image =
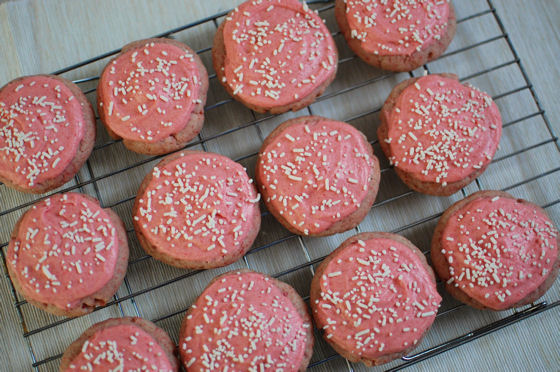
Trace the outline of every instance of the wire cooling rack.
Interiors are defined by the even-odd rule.
[[[349,78],[339,79],[310,107],[302,110],[302,114],[347,115],[337,118],[355,125],[366,133],[382,162],[382,182],[379,197],[366,220],[353,231],[328,238],[309,239],[291,234],[285,230],[262,208],[263,226],[255,245],[239,263],[218,271],[188,271],[169,268],[147,256],[137,244],[130,222],[130,211],[140,180],[161,156],[151,157],[126,153],[119,141],[111,140],[101,128],[92,155],[78,175],[57,192],[78,191],[95,196],[103,206],[112,208],[126,221],[131,248],[128,273],[120,290],[106,306],[98,308],[91,314],[77,319],[58,318],[36,310],[17,294],[8,275],[5,275],[12,293],[0,293],[4,300],[10,295],[21,322],[22,331],[34,371],[57,370],[60,357],[65,348],[86,326],[72,327],[70,322],[84,322],[87,326],[110,316],[144,316],[165,329],[177,340],[178,328],[184,313],[212,276],[229,269],[243,267],[264,271],[293,285],[307,301],[308,287],[316,265],[345,238],[357,232],[378,229],[404,234],[428,252],[430,235],[443,210],[456,200],[484,188],[498,188],[511,192],[544,185],[550,177],[558,176],[560,169],[554,159],[548,167],[532,163],[541,150],[556,160],[560,154],[560,146],[517,54],[491,0],[480,0],[467,11],[457,7],[458,27],[456,39],[444,55],[420,69],[406,74],[383,73],[363,64],[347,48],[340,32],[332,32],[340,51],[339,76],[347,73]],[[420,195],[401,185],[379,150],[375,133],[378,123],[377,117],[384,99],[396,82],[428,72],[451,72],[458,72],[461,81],[473,83],[491,92],[504,117],[502,146],[486,173],[455,196],[434,204],[434,198]],[[247,166],[251,175],[258,148],[266,135],[275,125],[291,116],[260,115],[246,109],[223,93],[210,66],[210,45],[197,50],[210,72],[211,88],[218,92],[210,96],[206,108],[207,121],[201,135],[185,147],[224,153]],[[379,368],[391,370],[401,369],[560,305],[559,298],[532,304],[520,310],[490,314],[473,310],[442,293],[444,300],[433,327],[445,328],[446,317],[456,321],[468,317],[468,327],[458,331],[432,330],[417,352]],[[47,196],[18,196],[4,185],[0,185],[0,196],[6,201],[0,208],[0,236],[2,258],[5,270],[5,253],[11,228],[17,219],[30,205]],[[92,69],[100,71],[107,59],[119,52],[114,50],[54,72],[60,75],[85,76],[74,80],[93,102],[97,76],[90,76]],[[323,342],[316,329],[316,347],[309,369],[339,370],[343,367],[351,371],[364,367],[344,360]],[[155,37],[172,37],[189,43],[189,32],[196,30],[212,34],[227,11],[161,33]],[[331,30],[338,30],[333,18],[333,1],[313,0],[307,2],[317,9]],[[540,204],[546,210],[560,203],[557,195],[548,193]],[[409,207],[414,199],[428,211],[418,217]],[[225,121],[232,112],[238,117],[230,125],[213,126],[217,120]],[[395,217],[390,224],[375,222],[392,213]],[[354,105],[358,95],[370,101],[366,106]],[[407,217],[396,216],[404,203]],[[489,81],[507,81],[496,86],[483,84]],[[254,138],[257,142],[249,146],[244,142]],[[524,130],[539,134],[526,136]],[[124,160],[114,156],[125,153]],[[116,182],[119,190],[110,190]]]

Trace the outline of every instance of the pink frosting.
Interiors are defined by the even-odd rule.
[[[343,220],[358,209],[368,192],[368,185],[374,174],[375,165],[378,160],[371,157],[371,147],[362,133],[346,123],[320,118],[309,117],[309,120],[298,122],[284,129],[261,151],[257,167],[257,175],[263,195],[268,205],[278,211],[294,228],[306,235],[325,231],[335,223]]]
[[[253,185],[242,166],[226,157],[217,154],[198,152],[188,152],[162,166],[156,166],[151,173],[152,178],[143,193],[139,195],[137,203],[138,209],[134,217],[143,235],[160,251],[170,256],[201,263],[215,260],[233,252],[237,252],[242,249],[241,244],[253,228],[254,215],[259,213],[258,202],[259,198]]]
[[[182,130],[188,122],[194,107],[199,98],[199,87],[202,83],[198,68],[191,53],[172,44],[152,42],[127,50],[110,63],[103,72],[98,87],[98,94],[100,98],[100,108],[103,112],[103,118],[106,125],[119,136],[125,139],[150,143],[157,142]]]
[[[15,275],[25,297],[42,303],[51,304],[61,309],[73,308],[79,305],[80,300],[97,292],[109,282],[113,275],[118,255],[118,241],[115,230],[107,213],[95,202],[77,193],[67,193],[53,196],[34,205],[21,219],[15,238],[10,241],[7,262],[11,269],[11,273]]]
[[[85,132],[83,111],[79,101],[68,87],[60,81],[48,76],[26,76],[9,83],[0,90],[0,176],[23,188],[30,188],[47,180],[58,176],[65,170],[75,156]]]
[[[453,214],[449,219],[443,231],[441,242],[441,252],[448,262],[450,278],[447,284],[453,284],[475,300],[495,310],[507,309],[534,291],[543,283],[558,257],[557,230],[545,214],[531,206],[506,197],[485,197],[471,201]]]
[[[376,55],[410,55],[436,42],[445,34],[450,11],[447,0],[364,0],[345,0],[347,12],[346,19],[350,28],[352,38],[360,40],[363,49]]]
[[[268,370],[298,371],[305,355],[307,329],[312,325],[304,320],[292,303],[281,290],[268,277],[256,272],[230,273],[220,278],[206,288],[192,307],[183,324],[179,346],[182,359],[188,371],[249,371],[253,370],[258,371]]]
[[[500,140],[502,125],[500,113],[496,105],[488,95],[469,85],[464,85],[456,80],[436,75],[430,75],[421,78],[404,90],[399,96],[393,108],[388,114],[388,136],[385,140],[390,148],[390,161],[399,169],[424,182],[434,182],[446,186],[448,182],[460,181],[477,170],[483,168],[490,162],[496,151]]]
[[[330,33],[319,16],[305,5],[296,0],[249,0],[242,4],[228,16],[223,32],[226,56],[224,76],[227,83],[236,95],[242,100],[258,106],[274,107],[292,104],[311,93],[319,86],[329,79],[336,67],[337,59],[336,47]]]
[[[336,251],[324,270],[320,282],[320,297],[314,300],[313,306],[316,323],[325,331],[325,337],[346,350],[352,350],[354,355],[371,360],[384,355],[400,352],[415,345],[434,321],[441,299],[436,289],[433,277],[427,272],[418,256],[404,244],[388,238],[374,238],[365,241],[357,240],[341,250]]]
[[[165,352],[153,337],[142,329],[133,325],[124,324],[102,329],[91,336],[83,345],[80,353],[71,361],[69,367],[64,371],[153,371],[170,372],[175,370],[173,366],[168,359]]]

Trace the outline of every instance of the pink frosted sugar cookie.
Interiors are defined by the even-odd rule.
[[[104,305],[116,292],[125,276],[128,260],[128,247],[126,234],[123,223],[117,215],[109,209],[102,209],[96,199],[80,193],[68,193],[55,195],[37,203],[22,215],[14,228],[8,249],[7,258],[8,271],[16,289],[20,293],[32,304],[55,315],[78,316],[91,312],[95,306]]]
[[[442,74],[409,79],[396,86],[387,99],[381,111],[381,124],[378,130],[379,143],[383,151],[393,165],[398,176],[412,189],[423,193],[435,195],[451,195],[470,183],[485,171],[491,161],[499,145],[502,129],[502,120],[497,106],[487,94],[469,85],[462,85],[454,74]]]
[[[335,15],[339,26],[350,48],[365,62],[381,69],[393,71],[411,71],[440,56],[448,46],[455,35],[456,27],[456,19],[453,7],[450,0],[336,0],[335,9]]]
[[[264,141],[257,160],[256,179],[266,205],[272,214],[288,229],[296,234],[314,236],[325,236],[348,230],[359,224],[370,210],[377,194],[380,178],[379,164],[371,146],[364,135],[349,124],[316,116],[306,116],[287,121],[274,130]]]
[[[280,369],[284,371],[305,371],[311,357],[313,345],[312,323],[305,303],[293,288],[286,284],[263,274],[247,270],[242,270],[221,275],[212,280],[187,313],[182,324],[179,339],[179,350],[184,365],[188,371],[264,371]]]
[[[129,44],[122,49],[121,53],[111,60],[102,72],[97,92],[98,108],[101,119],[111,136],[115,138],[122,138],[125,146],[132,151],[148,154],[165,154],[182,148],[200,132],[204,119],[204,107],[209,83],[206,70],[197,54],[186,45],[174,40],[161,38],[141,40]]]
[[[219,154],[194,151],[186,151],[165,157],[142,182],[133,210],[135,231],[142,246],[153,257],[170,265],[183,268],[208,268],[224,266],[236,261],[243,256],[252,244],[259,230],[261,218],[258,203],[260,199],[252,182],[241,165]]]
[[[558,274],[560,263],[558,251],[558,231],[543,209],[529,202],[500,191],[482,191],[473,194],[451,206],[442,216],[436,228],[432,242],[431,258],[439,277],[446,283],[446,289],[459,300],[479,309],[504,310],[521,306],[535,301],[543,295],[554,282]]]
[[[95,141],[95,117],[91,106],[86,97],[76,85],[66,79],[50,75],[36,75],[23,77],[13,80],[0,89],[0,181],[20,191],[32,193],[42,193],[55,189],[72,179],[90,155]]]
[[[383,364],[407,354],[415,348],[434,321],[441,299],[436,289],[435,276],[421,251],[405,238],[390,233],[362,233],[348,239],[322,262],[316,272],[311,285],[310,301],[313,316],[318,327],[322,329],[324,337],[329,344],[344,357],[353,362],[362,362],[368,366]]]
[[[282,113],[290,110],[296,111],[311,104],[317,96],[321,95],[333,80],[337,69],[338,54],[332,36],[320,17],[305,4],[295,0],[250,0],[243,3],[228,15],[217,31],[214,41],[213,54],[213,63],[218,78],[229,94],[249,108],[259,112]]]
[[[124,318],[113,318],[96,324],[89,328],[75,341],[68,347],[62,357],[60,368],[60,372],[97,371],[144,371],[175,372],[179,370],[179,362],[175,356],[175,345],[165,332],[150,321],[139,318],[126,317]]]

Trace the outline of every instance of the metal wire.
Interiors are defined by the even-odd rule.
[[[460,19],[458,23],[466,22],[490,14],[494,17],[501,33],[492,37],[446,53],[439,58],[446,58],[500,40],[505,40],[513,56],[511,60],[462,77],[460,81],[466,81],[515,64],[521,72],[525,85],[496,95],[492,98],[496,100],[528,90],[537,106],[537,111],[503,124],[504,128],[522,123],[533,118],[540,117],[546,123],[549,138],[494,159],[493,164],[554,142],[559,152],[560,146],[550,124],[517,53],[491,1],[487,0],[488,9],[479,12]],[[402,358],[403,362],[389,371],[395,371],[419,362],[537,314],[560,305],[560,300],[550,303],[542,302],[485,326],[422,351]],[[91,185],[97,198],[103,207],[113,207],[133,200],[135,196],[124,198],[110,204],[104,203],[98,182],[163,157],[152,156],[118,169],[114,169],[104,174],[94,174],[90,161],[85,162],[89,178],[83,181],[76,175],[75,184],[57,192],[65,192],[77,189],[82,191],[85,186]],[[61,354],[49,356],[38,361],[30,337],[67,322],[72,319],[66,318],[29,330],[22,308],[28,301],[19,300],[12,282],[7,274],[6,276],[22,328],[22,335],[26,342],[34,370],[39,372],[39,367],[60,358]],[[117,296],[103,307],[96,307],[95,312],[107,307],[116,306],[120,314],[124,316],[123,302],[130,301],[137,316],[141,316],[142,312],[136,301],[136,297],[197,275],[203,270],[186,271],[181,275],[135,291],[131,287],[127,277],[123,280],[127,295]],[[304,252],[306,261],[272,275],[278,279],[300,270],[309,270],[314,273],[313,267],[323,260],[325,256],[313,259],[304,240],[299,236],[290,233],[285,236],[253,248],[243,257],[247,267],[251,268],[248,258],[254,254],[295,239]],[[259,125],[275,115],[268,115],[259,117],[252,111],[252,120],[238,126],[204,138],[200,134],[198,139],[188,144],[185,148],[189,148],[199,145],[206,151],[207,142],[250,127],[255,127],[260,141],[265,140]],[[394,75],[389,73],[369,79],[364,80],[317,98],[317,103],[358,89],[375,84]],[[225,11],[164,32],[154,37],[170,37],[179,32],[211,22],[217,29],[219,19],[229,13]],[[58,70],[53,74],[61,74],[72,71],[117,54],[120,50],[114,50]],[[540,179],[560,171],[560,166],[537,175],[522,180],[504,189],[506,191]],[[400,232],[435,220],[440,217],[441,212],[393,229],[393,232]],[[34,200],[0,211],[0,217],[19,211],[49,196],[45,195]],[[372,208],[378,208],[382,206],[413,195],[411,190],[375,203]],[[378,113],[381,108],[377,107],[348,118],[344,121],[351,122]],[[206,112],[228,104],[238,104],[229,98],[204,107]],[[157,323],[187,311],[186,307],[151,320]],[[312,0],[307,3],[328,3],[318,9],[319,13],[329,10],[333,8],[332,0]],[[333,354],[310,364],[309,369],[341,357]],[[88,76],[73,81],[78,85],[98,80],[100,76]],[[436,319],[466,306],[460,304],[443,311],[439,311]],[[94,147],[94,152],[115,144],[119,140],[109,140]],[[9,243],[5,242],[0,245],[0,253],[6,274],[7,273],[4,249]],[[129,266],[151,259],[147,254],[129,261]],[[234,160],[238,161],[257,156],[255,152],[240,156]],[[348,63],[358,57],[352,56],[338,60],[340,64]],[[560,203],[560,199],[548,203],[541,207],[548,208]],[[211,45],[196,51],[200,54],[210,51]],[[475,184],[482,190],[481,181],[477,179]],[[85,94],[92,93],[96,89],[85,89]],[[347,363],[348,370],[353,371],[351,364]],[[341,32],[334,32],[333,36],[338,37]],[[215,79],[216,75],[212,74],[209,79]],[[309,114],[313,114],[312,109],[308,107]],[[132,233],[134,229],[129,229],[126,233]],[[383,168],[382,173],[391,169]],[[378,143],[377,138],[370,143]],[[429,71],[429,66],[423,67]],[[264,217],[269,212],[263,212]]]

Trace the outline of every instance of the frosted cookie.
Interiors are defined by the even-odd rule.
[[[381,148],[394,167],[396,174],[412,189],[426,194],[439,195],[451,195],[470,183],[482,174],[491,161],[499,145],[502,129],[502,120],[497,106],[487,94],[469,85],[462,85],[454,74],[442,74],[409,79],[396,86],[387,99],[381,111],[381,124],[377,131]]]
[[[315,116],[306,116],[286,121],[274,130],[265,140],[258,155],[256,171],[256,180],[265,203],[270,212],[291,232],[302,235],[319,236],[329,235],[349,230],[359,224],[370,210],[377,194],[380,178],[379,164],[371,146],[364,135],[349,124]]]
[[[305,303],[292,287],[267,275],[247,270],[242,270],[221,275],[213,279],[188,311],[182,323],[179,339],[179,351],[186,371],[267,371],[271,370],[296,371],[305,371],[310,360],[313,346],[312,323]]]
[[[91,153],[95,140],[95,119],[92,107],[80,89],[70,81],[53,75],[37,75],[18,78],[10,82],[0,89],[0,181],[17,190],[30,193],[44,193],[63,185],[74,177]]]
[[[60,368],[60,372],[85,371],[148,371],[175,372],[179,370],[179,362],[175,356],[175,345],[166,332],[151,322],[138,317],[125,317],[105,320],[90,327],[75,341],[68,347],[62,357]]]
[[[350,48],[363,60],[367,63],[381,69],[393,71],[411,71],[440,56],[448,46],[455,35],[456,27],[456,18],[452,4],[449,0],[425,0],[421,1],[411,0],[336,0],[335,9],[336,20]]]
[[[560,265],[558,249],[559,242],[558,231],[544,210],[529,202],[500,191],[480,191],[450,206],[441,217],[435,230],[432,242],[431,258],[435,269],[449,293],[462,302],[480,309],[505,310],[534,302],[544,294],[556,279]]]
[[[111,136],[117,139],[122,138],[125,146],[132,151],[145,154],[165,154],[182,148],[200,132],[204,119],[204,109],[208,87],[208,76],[205,68],[197,54],[185,44],[174,40],[162,38],[141,40],[126,45],[118,55],[109,62],[102,72],[97,90],[98,110],[101,119]]]
[[[321,95],[333,80],[337,69],[338,56],[334,40],[321,18],[304,3],[294,0],[249,0],[242,4],[228,15],[217,31],[212,52],[214,68],[218,78],[229,94],[249,108],[258,112],[282,113],[290,110],[296,111],[311,104],[317,96]]]
[[[252,244],[259,230],[261,217],[258,202],[260,198],[251,180],[242,166],[228,158],[218,154],[194,151],[186,151],[167,156],[147,175],[140,187],[133,209],[133,220],[137,237],[146,252],[162,262],[176,267],[198,269],[225,266],[236,261],[244,255]]]
[[[405,355],[415,348],[434,321],[441,299],[436,289],[435,277],[424,256],[410,241],[398,235],[386,233],[362,233],[346,240],[321,263],[314,276],[311,287],[310,300],[313,316],[318,328],[322,329],[325,340],[342,356],[353,362],[362,362],[368,366],[383,364]]]
[[[128,261],[128,243],[123,223],[117,215],[109,209],[102,209],[97,200],[87,195],[76,193],[57,194],[37,203],[21,216],[13,230],[7,253],[7,267],[15,288],[30,303],[54,315],[79,316],[90,312],[97,306],[105,305],[116,292],[122,282],[125,275]]]

